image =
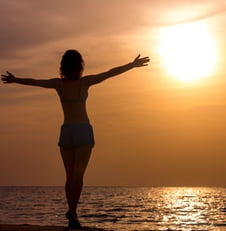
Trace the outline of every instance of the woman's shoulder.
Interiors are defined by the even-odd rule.
[[[60,83],[61,82],[61,78],[51,78],[47,80],[50,82],[55,83]]]
[[[53,78],[49,79],[50,84],[54,86],[54,88],[57,88],[55,89],[59,88],[61,82],[61,78]]]

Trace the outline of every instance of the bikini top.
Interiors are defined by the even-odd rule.
[[[61,99],[61,102],[65,103],[66,102],[72,102],[85,103],[88,96],[88,93],[85,94],[83,98],[81,98],[81,90],[82,86],[81,86],[82,84],[80,80],[79,82],[79,86],[78,93],[76,98],[68,99]]]

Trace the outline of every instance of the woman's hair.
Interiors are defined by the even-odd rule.
[[[81,55],[78,51],[74,50],[67,50],[64,54],[61,61],[60,72],[61,78],[66,79],[78,79],[80,78],[83,71],[84,63],[84,62]]]

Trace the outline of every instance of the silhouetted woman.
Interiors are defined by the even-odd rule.
[[[61,61],[60,72],[61,78],[56,78],[44,80],[33,79],[31,78],[18,78],[9,72],[5,75],[2,75],[2,81],[5,83],[16,83],[26,85],[36,86],[55,89],[60,99],[64,115],[64,121],[61,129],[58,146],[59,145],[66,172],[66,180],[65,189],[68,206],[68,211],[65,215],[69,221],[69,228],[81,228],[77,214],[77,207],[83,184],[83,178],[90,156],[94,143],[93,130],[88,117],[86,109],[86,102],[88,95],[88,90],[92,85],[97,84],[109,78],[120,74],[136,67],[140,67],[148,65],[149,59],[148,57],[140,58],[140,54],[130,63],[120,66],[99,74],[82,77],[84,66],[84,62],[80,53],[75,50],[67,50],[63,56]]]

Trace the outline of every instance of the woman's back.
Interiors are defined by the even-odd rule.
[[[86,109],[86,100],[88,96],[88,88],[84,83],[82,79],[78,79],[80,80],[59,80],[59,87],[57,90],[58,95],[59,95],[63,110],[64,114],[64,123],[76,123],[89,122],[89,121]]]

